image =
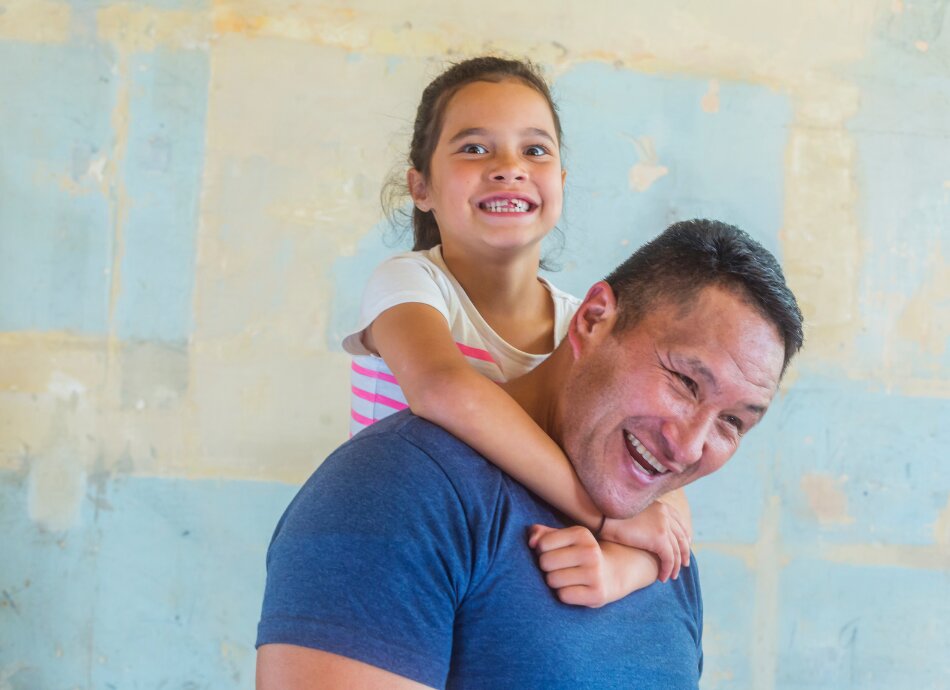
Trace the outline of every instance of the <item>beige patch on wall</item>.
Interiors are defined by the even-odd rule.
[[[635,147],[639,158],[638,162],[631,167],[628,174],[628,184],[632,191],[643,192],[650,188],[657,180],[669,174],[669,169],[659,162],[653,139],[647,135],[631,140]]]
[[[950,495],[948,495],[946,505],[939,514],[933,526],[934,540],[937,545],[946,549],[950,549]]]
[[[701,100],[701,108],[703,112],[712,114],[718,112],[720,107],[720,85],[719,80],[714,79],[710,81],[708,89]]]
[[[928,355],[934,369],[931,373],[935,376],[945,373],[941,365],[950,335],[950,265],[944,259],[938,243],[928,254],[923,270],[926,276],[922,285],[910,299],[900,315],[897,325],[895,336],[918,346],[922,352]]]
[[[72,10],[70,4],[63,2],[51,2],[44,0],[6,0],[0,9],[0,40],[22,41],[36,43],[64,43],[69,40],[72,17]]]
[[[800,486],[807,500],[812,513],[822,526],[849,524],[854,522],[854,518],[848,514],[848,499],[842,488],[848,477],[835,478],[827,475],[817,474],[807,474],[801,478]]]
[[[205,13],[198,12],[163,10],[141,6],[136,4],[119,2],[103,8],[97,14],[97,30],[101,39],[111,43],[125,52],[151,52],[159,48],[167,50],[193,49],[197,47],[207,47],[211,37],[212,19]]]

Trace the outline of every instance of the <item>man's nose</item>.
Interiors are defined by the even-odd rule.
[[[679,467],[681,471],[686,469],[699,461],[702,457],[713,420],[711,416],[697,413],[681,419],[668,421],[663,428],[663,434],[666,439],[671,458]]]

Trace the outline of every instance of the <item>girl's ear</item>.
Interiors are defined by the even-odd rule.
[[[410,168],[407,172],[407,184],[410,195],[416,207],[423,212],[427,212],[431,210],[431,205],[428,200],[428,188],[424,175],[414,168]]]
[[[580,357],[591,348],[598,344],[611,333],[618,316],[616,298],[612,289],[605,281],[599,281],[590,288],[585,298],[577,310],[570,324],[567,336],[575,359]]]

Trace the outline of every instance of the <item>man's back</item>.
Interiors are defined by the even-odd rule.
[[[467,687],[623,687],[668,688],[695,687],[701,666],[701,605],[696,565],[682,572],[678,581],[655,585],[598,610],[562,605],[549,591],[526,544],[527,530],[533,522],[561,527],[562,521],[543,503],[464,444],[434,425],[408,414],[399,414],[356,436],[327,459],[297,495],[278,526],[268,556],[268,580],[257,644],[282,643],[316,648],[381,667],[432,686]]]

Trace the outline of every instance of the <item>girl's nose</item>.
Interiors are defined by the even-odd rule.
[[[526,179],[526,172],[517,156],[505,153],[499,153],[495,160],[495,164],[491,170],[491,179],[498,182],[513,181],[521,181]]]

